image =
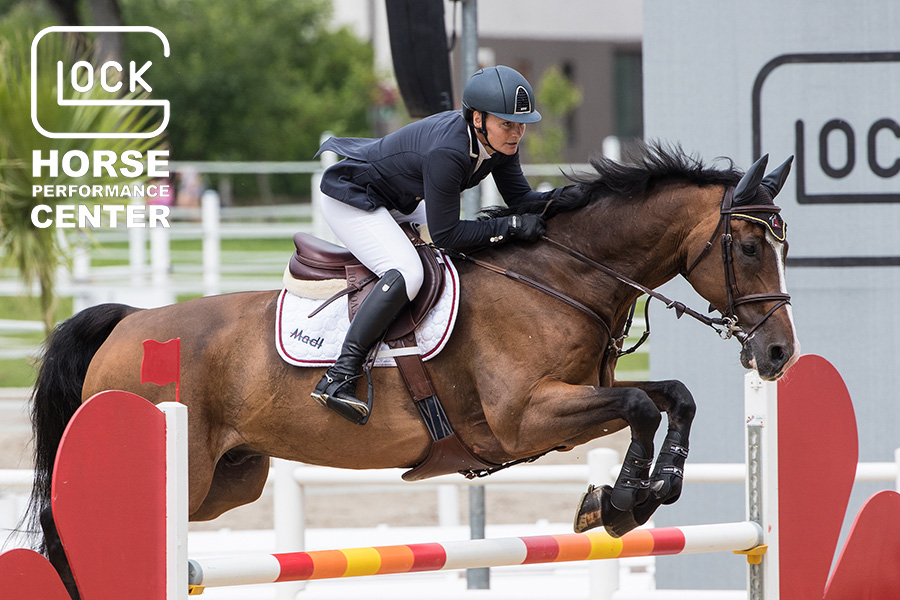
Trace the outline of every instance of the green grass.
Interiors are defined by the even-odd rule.
[[[645,373],[649,371],[649,355],[645,353],[635,353],[621,357],[618,361],[616,367],[617,373],[634,372],[641,372]]]
[[[37,375],[33,359],[24,358],[20,359],[0,359],[0,387],[31,387]],[[221,241],[222,252],[283,252],[286,262],[292,250],[292,243],[290,239],[225,239]],[[0,296],[0,319],[40,321],[41,317],[37,298]],[[109,266],[124,265],[128,264],[128,241],[110,242],[101,244],[92,258],[92,266]],[[45,337],[43,333],[9,333],[0,335],[0,348],[37,347],[42,343]],[[202,240],[173,240],[170,247],[173,252],[194,252],[198,255],[196,261],[199,265],[202,258]],[[55,315],[56,323],[64,320],[73,314],[73,303],[71,298],[60,298]],[[180,302],[200,297],[200,294],[179,294],[176,300]],[[114,257],[102,255],[107,249],[118,255]]]
[[[36,371],[32,359],[26,358],[19,359],[0,359],[0,387],[29,387],[33,385],[36,375]],[[37,298],[0,296],[0,319],[40,321],[41,317]],[[42,343],[45,337],[43,332],[5,333],[0,341],[3,347],[36,347]],[[72,298],[60,298],[56,309],[55,318],[58,322],[71,316],[73,309]]]
[[[0,319],[9,319],[39,321],[42,319],[38,298],[25,296],[0,296]],[[73,303],[71,298],[60,298],[58,300],[54,316],[57,321],[63,320],[72,315],[73,307]]]
[[[27,388],[34,385],[36,376],[36,370],[34,365],[28,359],[0,359],[0,388],[13,387],[18,387]]]

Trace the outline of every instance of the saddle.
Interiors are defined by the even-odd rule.
[[[290,260],[286,271],[293,279],[304,282],[346,280],[347,286],[327,299],[319,309],[347,294],[349,318],[352,321],[359,307],[379,278],[367,268],[347,249],[303,232],[298,232],[293,237],[295,251]],[[444,284],[444,268],[434,251],[418,235],[412,225],[404,223],[401,227],[413,244],[423,264],[424,280],[420,291],[410,304],[394,319],[385,336],[388,343],[402,338],[412,333],[438,301]]]
[[[455,472],[466,473],[473,470],[499,466],[479,459],[464,444],[452,427],[425,368],[415,337],[415,330],[439,300],[444,284],[445,268],[434,250],[423,241],[412,224],[401,224],[402,229],[416,249],[423,265],[424,277],[423,285],[416,297],[392,322],[385,335],[384,341],[394,352],[393,356],[408,391],[432,439],[432,444],[426,457],[401,476],[405,481],[414,481]],[[314,314],[332,302],[344,296],[348,296],[348,316],[352,321],[360,305],[379,278],[362,264],[347,249],[299,231],[293,237],[295,250],[285,271],[285,285],[291,290],[291,279],[305,284],[311,282],[346,281],[346,286],[327,298]]]

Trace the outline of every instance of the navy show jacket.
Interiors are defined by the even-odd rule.
[[[462,191],[474,187],[491,172],[501,195],[509,207],[523,202],[546,201],[552,192],[534,192],[522,173],[518,152],[509,156],[496,151],[476,169],[479,147],[474,130],[464,119],[461,111],[445,111],[410,124],[382,138],[330,138],[323,143],[316,156],[327,149],[347,158],[326,169],[319,188],[328,196],[366,211],[384,207],[411,214],[423,199],[426,205],[427,223],[431,237],[438,246],[461,251],[465,251],[508,240],[507,218],[472,221],[460,219],[460,195]]]

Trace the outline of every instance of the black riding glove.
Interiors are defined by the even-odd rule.
[[[530,242],[536,241],[545,233],[546,225],[544,218],[536,214],[524,214],[522,215],[513,215],[508,217],[508,232],[510,237]]]
[[[553,189],[550,197],[553,201],[561,197],[566,198],[570,194],[577,193],[576,187],[575,183],[563,186]]]
[[[562,210],[570,210],[584,206],[587,202],[587,198],[579,185],[575,184],[568,185],[556,188],[552,192],[550,198],[550,210],[554,209],[554,203],[560,203],[567,208]]]

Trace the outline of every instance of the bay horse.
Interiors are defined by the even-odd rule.
[[[679,381],[627,382],[614,380],[617,353],[630,307],[641,294],[681,274],[724,317],[705,321],[741,342],[740,361],[767,381],[780,378],[800,354],[783,274],[787,247],[774,199],[788,174],[790,159],[766,177],[764,156],[743,175],[732,163],[717,169],[673,146],[643,144],[628,163],[593,158],[596,174],[570,175],[577,191],[550,205],[517,207],[520,212],[544,212],[548,222],[544,241],[533,244],[512,243],[476,252],[478,261],[456,260],[461,282],[459,316],[448,344],[426,366],[460,440],[479,458],[497,465],[554,450],[567,450],[630,426],[632,440],[616,485],[588,489],[575,519],[578,532],[601,524],[616,537],[644,522],[661,505],[679,497],[695,404],[690,392]],[[86,309],[59,325],[48,339],[34,392],[32,409],[36,460],[32,512],[47,508],[54,456],[65,425],[80,404],[94,394],[109,389],[132,391],[155,403],[172,399],[172,388],[141,383],[142,340],[181,338],[181,401],[189,407],[189,510],[191,520],[209,520],[261,496],[271,457],[348,469],[408,468],[422,462],[432,443],[395,367],[374,368],[375,408],[368,425],[358,426],[319,406],[310,396],[322,369],[290,367],[276,353],[273,325],[279,291],[259,291],[206,297],[152,310],[107,303]],[[542,283],[544,291],[481,267],[485,262]],[[651,475],[655,436],[665,412],[669,430]],[[704,320],[703,315],[671,301],[668,306]]]

